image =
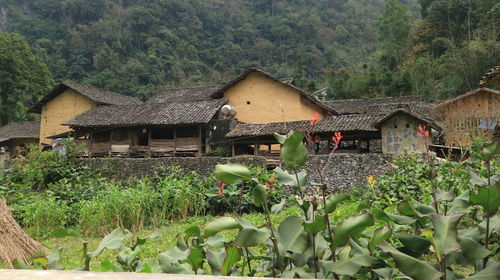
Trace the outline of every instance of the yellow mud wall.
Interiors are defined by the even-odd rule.
[[[325,117],[325,113],[323,109],[302,96],[297,90],[290,88],[259,73],[254,72],[248,75],[246,79],[242,80],[224,92],[224,97],[228,99],[228,104],[236,108],[237,113],[236,118],[240,121],[248,123],[264,123],[290,121],[305,120],[309,120],[314,113],[318,112],[321,117]]]
[[[40,120],[40,144],[51,144],[53,140],[46,138],[50,136],[70,131],[70,127],[61,125],[65,122],[90,109],[94,108],[97,104],[91,100],[72,90],[68,89],[46,104],[43,105]]]

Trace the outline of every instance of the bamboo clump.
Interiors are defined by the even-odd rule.
[[[12,268],[12,261],[17,260],[22,263],[26,264],[30,263],[33,256],[37,253],[44,252],[49,252],[46,248],[27,235],[13,217],[10,209],[4,200],[0,199],[0,259],[7,268]]]

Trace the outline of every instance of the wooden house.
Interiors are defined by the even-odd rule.
[[[4,147],[5,151],[9,153],[11,157],[16,157],[23,153],[21,151],[30,145],[35,145],[39,143],[39,138],[40,122],[12,122],[0,128],[0,147]]]
[[[70,128],[61,124],[93,108],[103,105],[122,105],[139,104],[143,102],[135,98],[104,90],[85,86],[73,83],[65,82],[57,86],[43,98],[29,109],[29,112],[40,114],[40,122],[39,143],[43,145],[50,145],[52,142],[51,136],[71,131]]]
[[[498,91],[486,88],[480,88],[446,101],[436,106],[436,110],[440,115],[443,126],[446,145],[450,147],[465,147],[470,145],[475,137],[486,137],[491,139],[498,133],[500,118],[500,92]]]

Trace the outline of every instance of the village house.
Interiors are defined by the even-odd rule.
[[[185,88],[166,89],[143,103],[136,99],[105,91],[68,83],[61,84],[31,108],[31,112],[41,112],[40,144],[49,144],[53,139],[73,134],[76,143],[80,144],[82,156],[160,157],[167,156],[202,156],[220,146],[230,150],[232,155],[258,155],[273,156],[279,153],[280,146],[273,136],[274,132],[285,133],[292,129],[305,132],[314,144],[311,152],[318,154],[330,152],[332,144],[330,140],[333,132],[341,132],[344,136],[342,145],[338,152],[356,153],[379,152],[396,153],[404,150],[422,151],[415,143],[414,135],[398,131],[413,129],[421,123],[438,128],[431,120],[433,104],[424,102],[420,96],[389,97],[357,100],[341,100],[321,102],[307,92],[297,87],[290,80],[282,80],[256,67],[251,67],[224,86],[205,86]],[[403,124],[396,131],[387,124],[395,117]],[[309,121],[313,115],[322,121],[312,128]]]
[[[143,102],[135,98],[104,90],[85,86],[73,83],[65,82],[57,86],[43,98],[28,110],[32,113],[40,114],[40,122],[39,143],[42,145],[51,145],[53,136],[65,133],[71,131],[67,126],[61,125],[65,122],[95,107],[106,105],[122,105],[139,104]]]
[[[486,88],[480,88],[444,102],[436,106],[436,110],[440,115],[440,121],[442,122],[445,135],[445,145],[449,147],[466,147],[470,145],[475,137],[485,137],[491,139],[495,138],[500,141],[499,134],[500,108],[500,92],[498,91]]]

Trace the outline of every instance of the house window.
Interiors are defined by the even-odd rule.
[[[177,138],[189,138],[198,137],[198,128],[196,127],[180,127],[176,129]]]
[[[406,128],[410,128],[410,124],[408,122],[406,125]]]
[[[394,123],[393,127],[396,129],[397,127],[397,123]]]
[[[252,103],[249,101],[246,102],[248,106],[249,105]]]

